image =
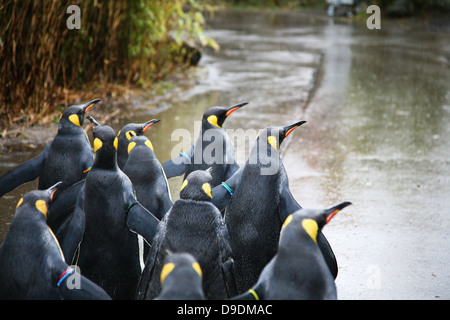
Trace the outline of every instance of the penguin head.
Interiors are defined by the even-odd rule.
[[[199,264],[195,258],[191,254],[187,253],[170,253],[170,251],[164,260],[164,264],[161,271],[160,280],[162,286],[167,278],[168,279],[173,276],[176,277],[175,281],[182,281],[186,279],[199,278],[201,282],[203,276],[201,268]]]
[[[130,123],[121,128],[118,133],[117,136],[119,140],[119,149],[122,145],[122,143],[126,143],[124,145],[125,149],[127,144],[129,140],[134,136],[138,136],[142,135],[154,124],[158,122],[160,122],[161,121],[157,119],[153,119],[143,123],[138,124],[136,123]]]
[[[212,191],[211,186],[212,178],[211,173],[212,169],[210,168],[206,170],[197,170],[190,173],[186,178],[183,183],[181,187],[180,194],[180,199],[189,199],[199,201],[211,201],[212,197]]]
[[[203,114],[203,118],[202,120],[203,124],[204,124],[210,127],[216,127],[221,128],[226,119],[231,113],[248,104],[249,103],[245,102],[229,107],[213,107],[209,109]]]
[[[129,132],[131,137],[128,144],[127,153],[130,154],[130,153],[135,147],[144,148],[148,148],[152,151],[154,150],[151,142],[147,137],[143,136],[136,136],[133,132]]]
[[[285,126],[274,126],[263,129],[259,131],[257,138],[256,137],[257,142],[264,143],[266,142],[269,145],[274,149],[279,152],[280,145],[283,141],[292,131],[306,122],[307,121],[301,121]]]
[[[95,99],[85,104],[79,105],[75,105],[71,106],[64,110],[60,117],[60,128],[67,127],[71,127],[73,126],[80,127],[83,125],[85,114],[97,103],[102,99]]]
[[[317,234],[339,211],[352,204],[349,202],[343,202],[335,206],[325,209],[301,209],[293,213],[286,218],[283,224],[280,237],[280,243],[290,239],[295,238],[300,234],[307,239],[313,240],[317,245]]]
[[[48,207],[52,201],[57,188],[62,182],[59,182],[51,187],[45,190],[34,190],[29,192],[22,197],[18,202],[16,208],[16,214],[22,212],[30,212],[28,211],[34,212],[41,213],[46,220],[47,218]]]
[[[113,166],[117,165],[116,157],[118,144],[118,140],[114,131],[110,126],[106,125],[102,125],[97,122],[93,117],[89,116],[87,118],[94,124],[93,133],[94,143],[93,141],[95,155],[94,166],[98,167],[102,167]]]

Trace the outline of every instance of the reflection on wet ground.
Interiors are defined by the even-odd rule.
[[[254,130],[274,125],[285,125],[301,120],[309,121],[284,141],[281,150],[293,194],[303,207],[325,207],[347,200],[354,204],[340,213],[324,230],[336,254],[340,268],[337,283],[339,299],[450,299],[449,259],[450,245],[450,219],[446,216],[450,203],[450,120],[449,25],[416,25],[413,21],[392,22],[383,21],[381,30],[368,30],[364,22],[354,22],[329,18],[322,14],[275,12],[229,11],[216,13],[208,32],[221,46],[220,52],[207,52],[200,63],[207,72],[194,87],[175,100],[157,106],[144,104],[127,122],[143,122],[152,118],[162,119],[146,135],[152,140],[156,154],[161,161],[170,158],[173,148],[179,144],[178,138],[170,138],[175,128],[184,128],[196,139],[195,123],[206,109],[215,105],[227,106],[245,101],[250,104],[231,115],[224,125],[236,143],[238,162],[244,163],[254,138],[239,144],[239,134],[253,134]],[[31,182],[0,199],[2,239],[12,218],[15,205],[22,194],[36,185]],[[26,154],[3,155],[0,159],[0,174],[28,158]],[[182,179],[171,179],[172,197],[177,198]]]

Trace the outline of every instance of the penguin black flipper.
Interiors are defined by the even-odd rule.
[[[45,166],[46,161],[51,148],[52,141],[47,144],[47,145],[42,152],[35,157],[21,164],[15,168],[10,170],[0,178],[0,197],[9,192],[13,190],[19,186],[27,182],[32,181],[37,178],[38,178],[40,174]]]
[[[145,300],[147,291],[149,289],[150,281],[152,278],[155,266],[157,255],[158,257],[161,246],[161,243],[163,238],[163,234],[157,232],[153,240],[152,246],[150,251],[146,259],[145,263],[145,267],[141,274],[138,285],[136,296],[136,300]],[[165,226],[166,220],[162,219],[158,228],[164,230],[165,230]]]
[[[84,184],[85,180],[84,179],[74,184],[57,195],[50,206],[49,211],[47,222],[50,228],[56,233],[60,227],[64,222],[73,212],[75,208],[77,201],[78,196]]]
[[[87,278],[80,274],[74,275],[74,270],[70,267],[62,272],[58,272],[59,276],[57,285],[58,287],[58,293],[62,300],[111,300],[111,297],[100,287],[91,281]],[[74,284],[67,285],[71,275],[77,277],[76,282],[77,286],[73,287]]]
[[[161,164],[164,171],[167,179],[185,174],[188,168],[191,163],[192,155],[194,148],[193,144],[186,153],[180,153],[180,155],[164,162]]]
[[[280,203],[280,217],[281,221],[285,221],[286,218],[292,213],[298,210],[302,209],[301,205],[299,204],[292,194],[289,188],[288,181],[287,179],[281,183],[281,187],[280,194],[281,192]]]
[[[239,168],[232,177],[231,177],[220,185],[216,186],[217,187],[212,188],[212,203],[221,211],[226,208],[226,207],[230,202],[235,191],[241,180],[242,176],[243,168]]]
[[[77,204],[71,217],[64,222],[56,233],[56,236],[59,242],[66,261],[70,264],[74,259],[75,255],[80,243],[81,243],[85,229],[85,213],[81,205],[84,201],[84,184],[78,196]]]
[[[134,202],[127,210],[127,224],[130,230],[140,235],[152,246],[154,236],[157,232],[160,221],[149,211],[138,202]]]

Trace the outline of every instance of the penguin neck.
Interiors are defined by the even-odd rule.
[[[255,165],[261,167],[267,167],[275,165],[278,167],[281,163],[281,159],[278,151],[276,150],[270,145],[259,140],[257,140],[251,151],[247,161],[247,163],[251,165]]]
[[[94,165],[93,163],[93,168],[108,170],[118,170],[117,158],[117,154],[118,153],[113,150],[100,150],[95,154]]]
[[[223,130],[222,126],[220,126],[220,124],[215,125],[209,122],[207,119],[203,118],[202,121],[202,135],[204,134],[206,130],[213,129],[219,129]]]
[[[76,125],[65,119],[63,120],[61,120],[60,125],[59,123],[57,135],[73,135],[80,134],[84,135],[84,131],[82,127]]]

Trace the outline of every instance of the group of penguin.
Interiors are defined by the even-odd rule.
[[[160,163],[153,151],[153,144],[143,133],[160,121],[154,119],[142,124],[129,123],[117,133],[108,125],[99,123],[86,113],[101,99],[96,99],[85,104],[70,106],[62,112],[56,136],[39,155],[23,163],[0,177],[0,197],[25,182],[39,178],[38,188],[25,194],[19,201],[5,240],[0,246],[0,299],[111,299],[210,300],[337,299],[335,280],[338,268],[333,250],[321,230],[335,214],[351,203],[346,201],[327,209],[306,209],[301,207],[289,190],[288,178],[278,152],[282,141],[305,120],[285,126],[275,126],[260,130],[246,163],[240,166],[235,161],[233,146],[222,126],[230,114],[246,105],[242,103],[229,107],[212,107],[203,114],[201,131],[195,143],[177,157]],[[202,152],[213,143],[220,144],[223,158],[213,163],[207,163],[201,159]],[[178,200],[172,202],[167,179],[184,175]],[[86,117],[93,124],[92,145],[82,126]],[[275,173],[263,174],[263,170],[276,163]],[[203,139],[207,131],[209,139]]]

